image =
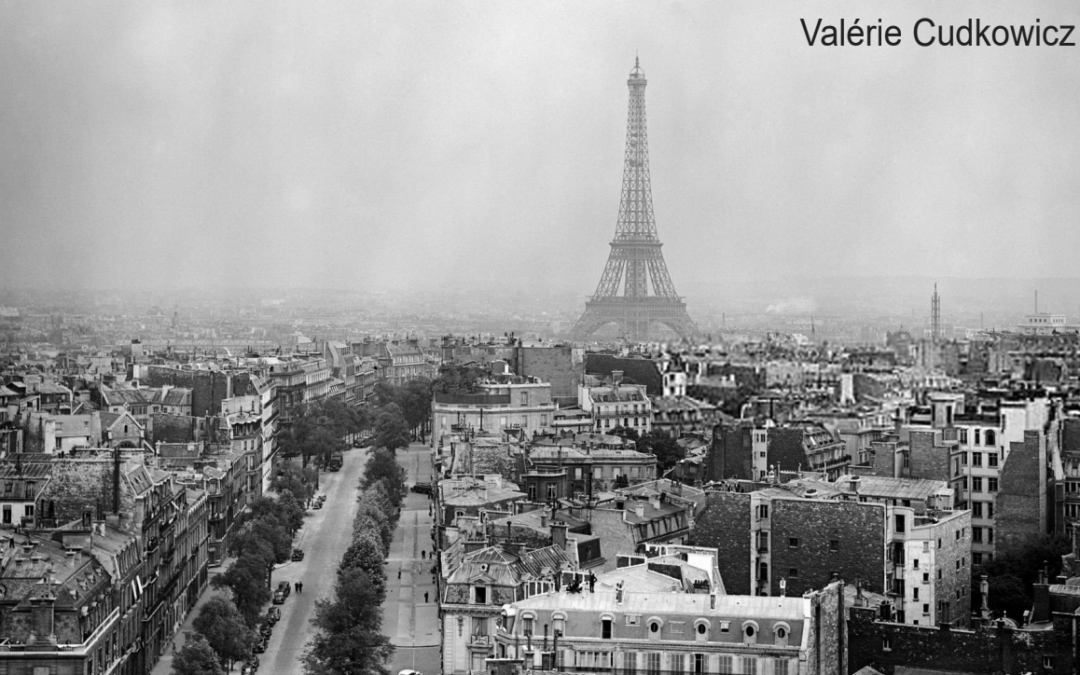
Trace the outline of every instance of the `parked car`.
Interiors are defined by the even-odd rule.
[[[302,548],[294,548],[292,554],[292,561],[301,561],[304,559],[305,553]]]
[[[290,582],[286,581],[280,581],[277,588],[277,592],[283,593],[285,597],[288,597],[291,592],[291,586]]]
[[[265,652],[268,644],[268,638],[262,638],[257,641],[253,647],[253,652],[257,654]]]
[[[286,596],[283,592],[279,591],[275,591],[272,599],[272,603],[276,605],[284,604]]]
[[[267,612],[267,620],[271,622],[272,624],[277,622],[281,617],[281,610],[276,607],[270,607]]]
[[[315,510],[320,510],[322,507],[322,501],[317,501],[311,506]]]
[[[422,494],[431,494],[432,490],[432,484],[429,482],[417,482],[412,486],[411,491]]]

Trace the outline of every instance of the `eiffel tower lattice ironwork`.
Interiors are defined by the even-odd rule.
[[[629,112],[620,206],[616,232],[602,277],[596,290],[570,334],[572,339],[583,340],[608,323],[618,323],[624,337],[633,341],[647,341],[651,335],[651,327],[657,323],[667,325],[683,339],[689,339],[698,332],[686,311],[686,305],[676,292],[663,257],[655,223],[651,190],[646,122],[645,91],[647,82],[636,58],[635,65],[629,76]]]

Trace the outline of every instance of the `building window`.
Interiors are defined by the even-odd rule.
[[[693,656],[693,671],[695,675],[701,675],[707,672],[707,654],[695,653]]]
[[[977,526],[972,528],[972,539],[973,543],[982,543],[983,540],[982,535],[982,528]]]
[[[718,672],[722,675],[729,675],[734,673],[733,664],[733,656],[729,655],[722,655],[724,654],[718,656]]]
[[[748,656],[742,658],[742,663],[743,667],[742,672],[746,675],[757,675],[757,658]]]
[[[978,452],[974,452],[972,455],[972,466],[977,467],[982,467],[982,453]]]
[[[987,453],[988,466],[993,467],[998,467],[998,456],[996,452]]]
[[[789,537],[789,547],[792,548],[798,548],[799,546],[799,539],[795,537],[791,537],[790,539]]]
[[[972,503],[972,518],[983,518],[983,503],[977,501]]]
[[[669,654],[670,666],[670,675],[682,675],[685,671],[685,663],[684,654],[678,652]]]
[[[999,483],[998,478],[988,478],[988,492],[995,493],[998,491],[999,487],[998,488]]]
[[[755,624],[751,622],[749,622],[743,625],[744,644],[755,644],[757,640],[757,628]]]
[[[661,675],[661,652],[648,652],[646,655],[646,675]]]
[[[609,617],[601,620],[601,635],[602,639],[609,640],[612,638],[612,621]]]
[[[764,519],[768,518],[768,504],[763,504],[758,506],[758,519]]]
[[[474,600],[475,604],[487,604],[487,600],[486,587],[481,587],[479,586],[474,588],[475,595],[474,596]]]
[[[882,639],[882,651],[889,652],[892,650],[891,640],[887,637]]]
[[[985,436],[985,446],[994,446],[996,441],[995,431],[991,430],[987,430]]]
[[[788,628],[784,625],[778,625],[775,629],[774,643],[778,646],[787,646],[788,642],[788,634],[789,636]]]
[[[632,651],[628,651],[623,653],[623,671],[624,675],[636,675],[637,659],[637,652]]]
[[[788,675],[788,659],[782,659],[778,658],[773,660],[773,675]]]
[[[34,505],[26,505],[24,508],[24,515],[27,517],[33,517],[34,515],[35,509]]]
[[[12,524],[12,510],[11,505],[4,505],[3,507],[2,522],[5,524]]]
[[[905,516],[901,514],[897,514],[894,516],[895,524],[895,530],[897,533],[901,533],[905,532]]]
[[[658,621],[652,621],[649,625],[649,629],[651,637],[657,637],[660,631],[661,625]]]
[[[788,575],[789,578],[798,578],[798,569],[793,567],[794,568],[789,568]]]
[[[983,488],[982,479],[981,477],[973,477],[972,480],[972,489],[971,487],[972,492],[981,492]]]
[[[839,551],[839,540],[835,539],[831,539],[829,545],[830,551],[835,552]]]

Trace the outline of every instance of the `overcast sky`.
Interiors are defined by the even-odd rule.
[[[977,17],[992,23],[1080,24],[1080,2],[799,1],[743,0],[700,2],[302,2],[25,2],[0,2],[0,284],[165,288],[203,284],[408,287],[490,283],[525,289],[549,282],[590,294],[599,280],[617,219],[628,97],[626,79],[638,53],[645,75],[656,223],[676,289],[733,279],[784,276],[878,275],[1076,277],[1080,234],[1080,48],[919,48],[912,42],[912,23],[922,15],[948,25]],[[900,48],[808,48],[798,18],[895,23],[904,33]]]

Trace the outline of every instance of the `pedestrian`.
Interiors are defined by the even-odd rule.
[[[300,583],[298,582],[294,582],[294,590],[299,593],[300,585]]]
[[[298,584],[299,592],[302,593],[303,587],[303,583],[301,580]]]
[[[424,550],[421,551],[421,556],[422,560],[424,560],[426,555],[426,551]]]
[[[424,597],[424,602],[427,603],[428,603],[429,599],[429,593],[427,592],[425,592]]]

